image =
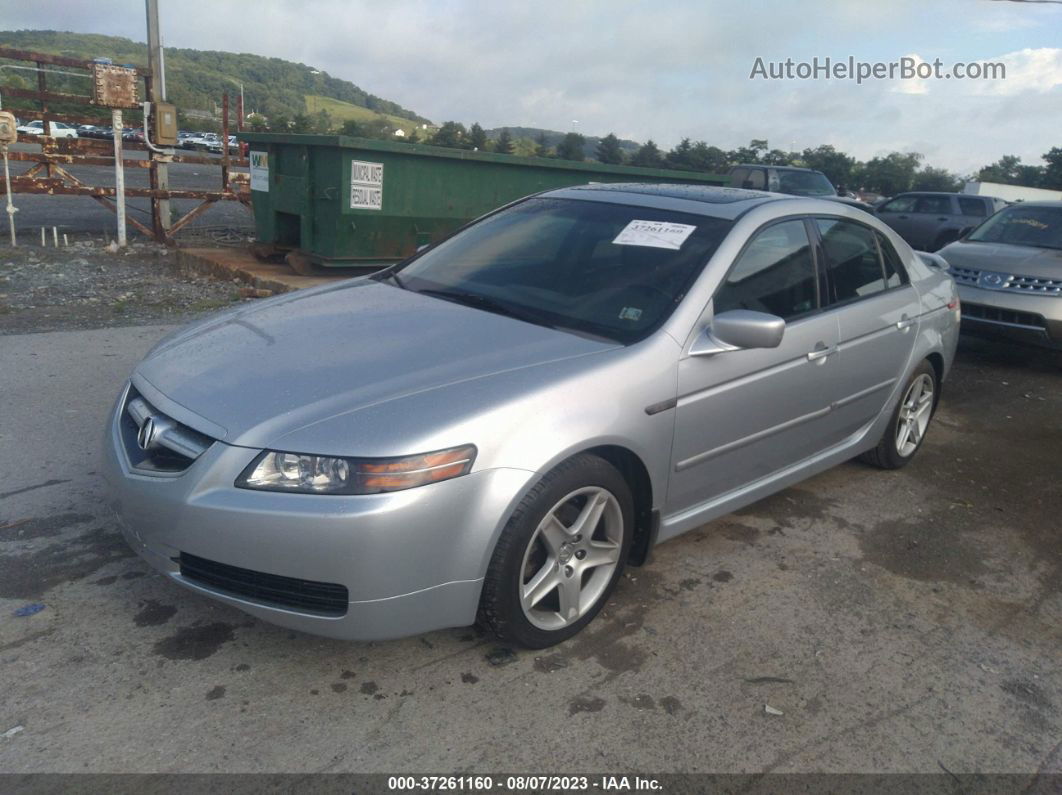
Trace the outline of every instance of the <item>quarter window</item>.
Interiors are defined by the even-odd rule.
[[[869,296],[887,289],[886,274],[879,251],[879,246],[875,231],[863,225],[840,219],[819,218],[815,221],[821,237],[831,303],[841,303]]]
[[[985,217],[987,213],[985,205],[981,200],[966,198],[958,198],[961,214],[969,216]]]
[[[815,265],[803,220],[793,220],[774,224],[756,234],[739,257],[714,297],[713,309],[716,314],[733,309],[746,309],[769,313],[788,320],[817,309]]]

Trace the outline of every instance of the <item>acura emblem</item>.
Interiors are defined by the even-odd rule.
[[[156,422],[154,416],[148,416],[141,425],[138,432],[137,439],[138,446],[143,450],[147,451],[154,445],[156,432]]]

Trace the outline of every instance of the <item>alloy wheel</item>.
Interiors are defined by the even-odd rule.
[[[609,491],[600,487],[585,487],[573,491],[556,503],[546,514],[534,532],[523,555],[519,588],[519,598],[524,614],[533,626],[546,630],[561,629],[577,621],[593,608],[607,588],[619,561],[624,538],[623,513],[617,498]]]
[[[922,373],[910,385],[903,399],[898,417],[896,432],[896,449],[899,455],[906,458],[912,455],[922,442],[932,414],[934,395],[934,382],[930,375]]]

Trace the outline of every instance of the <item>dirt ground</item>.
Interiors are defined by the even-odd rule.
[[[182,322],[241,300],[238,284],[179,274],[175,270],[176,251],[149,243],[133,243],[123,250],[110,251],[104,238],[78,240],[67,247],[28,245],[0,247],[0,335],[47,331]]]

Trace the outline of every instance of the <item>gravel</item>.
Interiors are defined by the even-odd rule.
[[[10,334],[182,322],[243,300],[237,283],[178,273],[175,250],[149,243],[133,243],[123,250],[108,249],[103,242],[78,242],[59,248],[34,246],[0,247],[0,334]]]

